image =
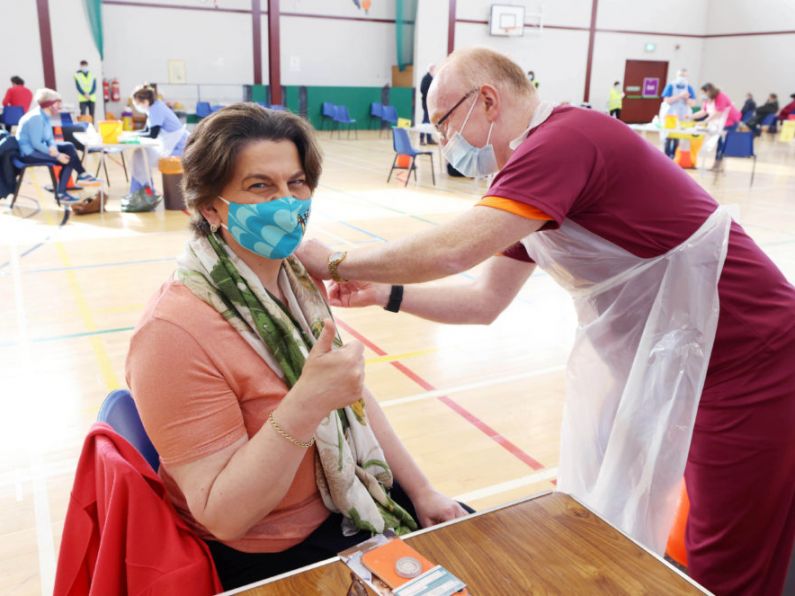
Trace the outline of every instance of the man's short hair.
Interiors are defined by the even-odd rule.
[[[535,93],[535,87],[528,79],[521,67],[508,57],[503,54],[487,48],[478,47],[456,50],[446,58],[443,64],[443,68],[450,67],[454,68],[466,85],[472,88],[477,88],[485,84],[490,84],[509,92],[529,96]]]

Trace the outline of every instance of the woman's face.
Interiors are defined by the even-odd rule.
[[[278,198],[291,196],[297,199],[306,200],[311,198],[312,192],[307,183],[297,148],[293,142],[288,140],[277,141],[259,140],[247,144],[238,154],[233,175],[222,189],[221,196],[229,202],[245,204],[268,202]],[[228,222],[228,205],[217,197],[212,205],[202,208],[201,213],[210,224],[218,227]],[[223,230],[224,237],[228,242],[237,244],[227,231]]]

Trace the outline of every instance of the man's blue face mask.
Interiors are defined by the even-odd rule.
[[[228,215],[228,223],[224,226],[238,243],[249,251],[266,258],[276,260],[283,259],[292,254],[301,242],[311,210],[311,199],[297,199],[293,197],[284,197],[265,202],[248,204],[231,202],[220,196],[218,197],[229,206]]]
[[[463,137],[462,133],[478,100],[478,95],[469,110],[460,131],[455,132],[442,149],[442,153],[447,161],[458,171],[468,177],[484,177],[495,173],[499,170],[493,146],[489,143],[494,124],[493,122],[490,127],[485,146],[478,148],[473,146]]]

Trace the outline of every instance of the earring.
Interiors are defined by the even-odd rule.
[[[219,226],[216,224],[210,224],[210,229],[213,234],[215,234],[218,230]]]

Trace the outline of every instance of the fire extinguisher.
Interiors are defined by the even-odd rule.
[[[120,101],[120,87],[118,79],[114,78],[111,83],[111,99],[114,103]]]
[[[107,79],[103,79],[103,98],[106,103],[110,100],[110,84],[108,80]]]

